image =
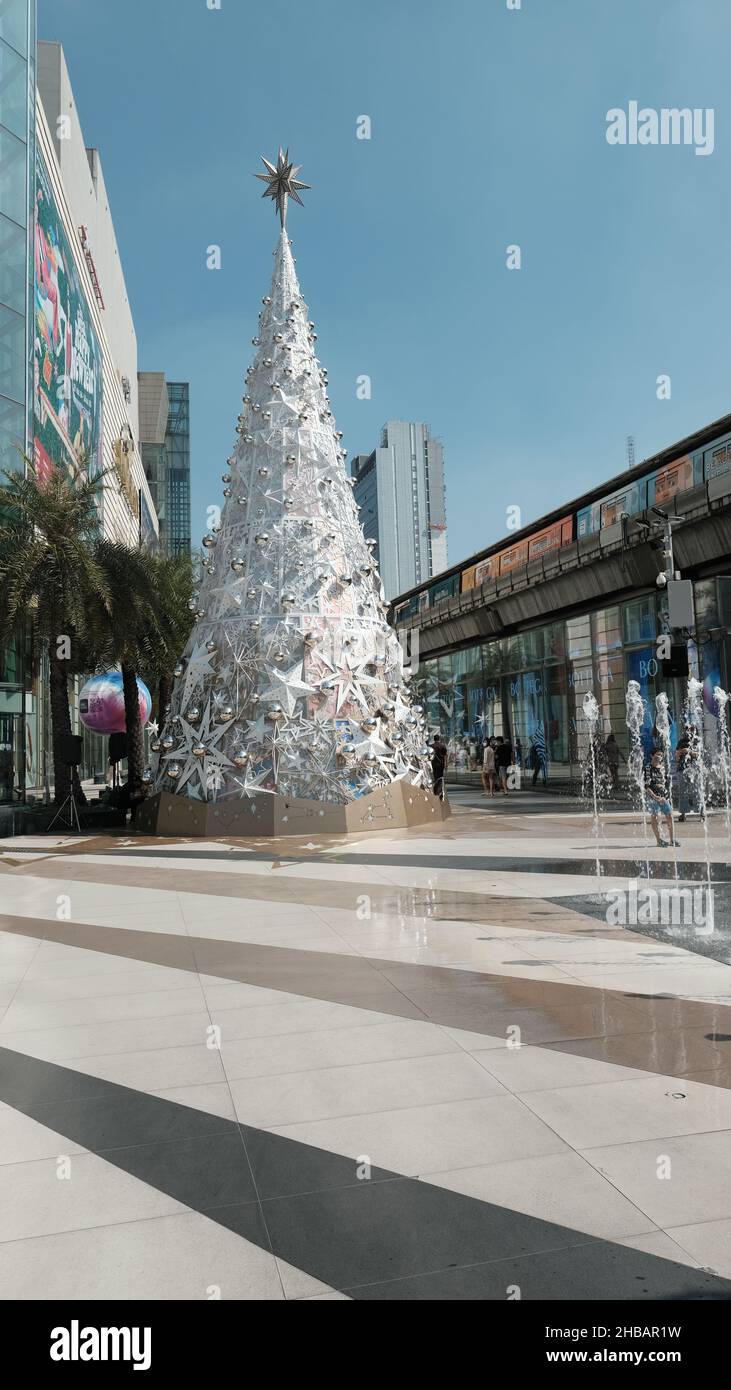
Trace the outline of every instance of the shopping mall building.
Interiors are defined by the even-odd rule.
[[[0,15],[0,467],[21,470],[30,457],[41,479],[53,468],[67,468],[70,477],[110,469],[100,497],[100,522],[105,535],[129,545],[155,542],[159,527],[139,448],[137,349],[135,331],[98,151],[85,144],[62,49],[58,44],[36,43],[34,0],[3,0]],[[52,773],[46,653],[35,643],[30,614],[26,630],[10,650],[0,653],[0,802],[15,802],[32,793],[47,794]],[[82,729],[78,719],[78,680],[71,693],[73,727],[84,736],[83,775],[105,774],[107,760],[106,742]]]
[[[651,747],[656,695],[667,692],[675,729],[687,696],[687,678],[679,675],[686,648],[690,674],[703,680],[704,738],[714,748],[722,732],[713,689],[731,687],[731,414],[670,447],[393,601],[389,615],[411,660],[415,690],[424,707],[431,732],[441,731],[450,744],[450,777],[470,780],[470,761],[480,766],[483,740],[495,734],[520,742],[524,761],[533,742],[550,781],[577,784],[586,755],[588,735],[583,709],[585,695],[592,691],[599,705],[602,737],[614,732],[624,757],[628,751],[624,700],[628,681],[637,680],[645,703],[644,743]],[[657,577],[663,569],[663,514],[672,520],[673,569],[692,584],[692,607],[687,625],[671,633],[667,589]],[[675,644],[675,666],[664,660],[667,634]]]

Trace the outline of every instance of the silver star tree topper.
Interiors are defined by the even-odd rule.
[[[288,149],[283,152],[280,145],[278,153],[276,166],[261,155],[262,160],[268,173],[258,173],[254,176],[268,184],[262,196],[274,199],[279,216],[282,229],[285,228],[288,197],[293,198],[299,205],[304,206],[298,191],[310,188],[309,184],[297,180],[296,175],[302,166],[295,166],[289,159]]]

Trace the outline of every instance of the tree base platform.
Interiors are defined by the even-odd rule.
[[[146,799],[137,810],[134,827],[139,834],[190,837],[303,835],[310,833],[359,835],[367,831],[403,829],[417,825],[440,824],[451,814],[448,801],[441,801],[433,793],[397,781],[344,805],[288,797],[277,793],[259,793],[252,797],[214,802],[206,802],[167,792],[156,793]]]

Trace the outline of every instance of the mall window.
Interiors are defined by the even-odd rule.
[[[658,633],[658,625],[655,595],[649,595],[623,606],[624,640],[626,644],[655,641]]]

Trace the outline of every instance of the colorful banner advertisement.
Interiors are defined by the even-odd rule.
[[[36,193],[34,227],[34,461],[39,478],[48,477],[55,466],[66,468],[71,476],[84,475],[95,476],[102,468],[102,354],[89,306],[55,200],[44,159],[36,150]]]

